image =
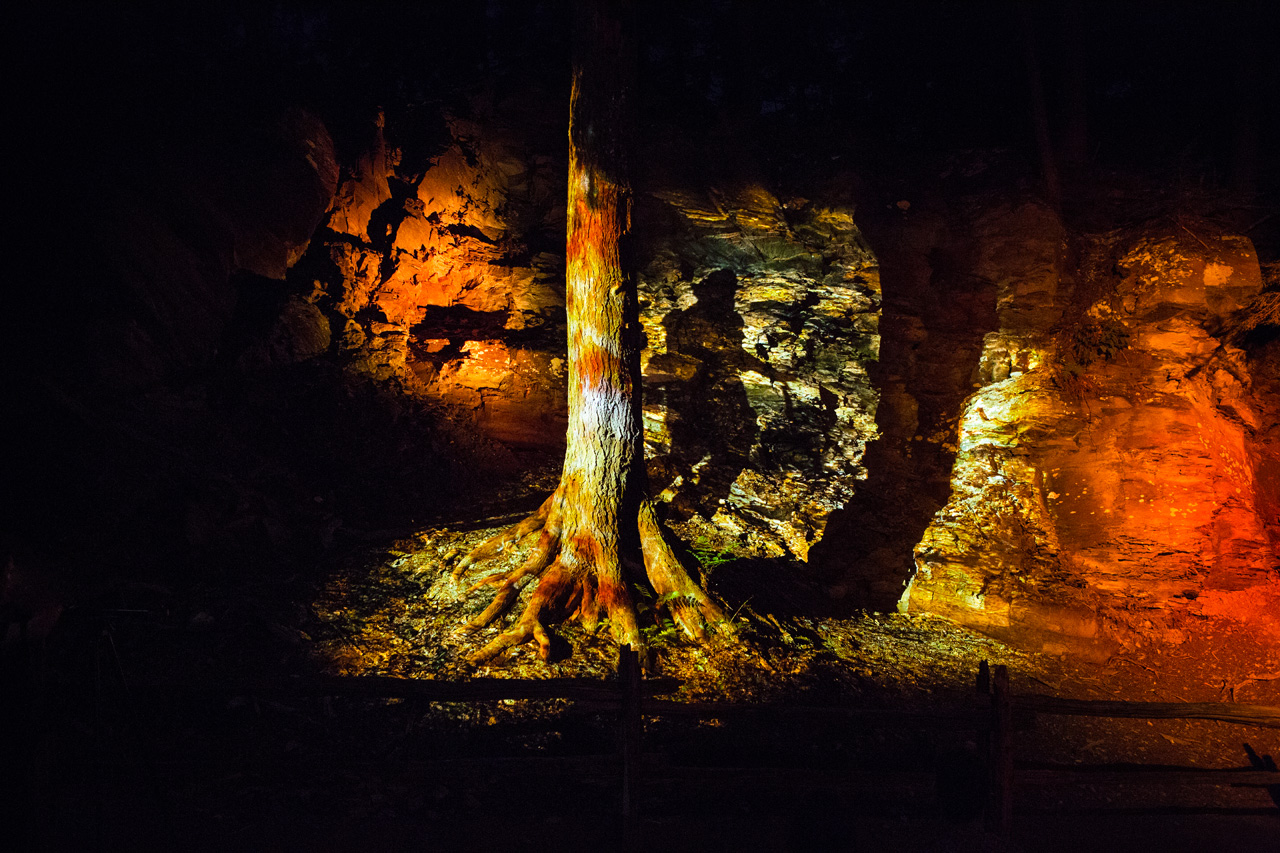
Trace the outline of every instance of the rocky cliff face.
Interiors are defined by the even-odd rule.
[[[450,144],[416,169],[403,150],[388,146],[379,115],[368,150],[343,179],[312,264],[318,278],[308,301],[324,310],[334,331],[334,346],[352,370],[379,380],[395,380],[412,393],[436,400],[465,415],[489,437],[513,446],[555,447],[564,440],[563,311],[562,255],[536,251],[543,229],[563,231],[562,178],[550,158],[534,156],[498,132],[482,133],[476,124],[459,119],[449,120]]]
[[[867,441],[874,436],[877,397],[866,368],[879,354],[879,267],[848,209],[795,200],[786,207],[760,185],[727,190],[657,192],[651,221],[661,223],[645,253],[651,260],[641,275],[641,316],[648,342],[643,358],[646,388],[645,428],[653,475],[682,512],[698,512],[739,537],[764,532],[774,554],[789,553],[803,560],[821,537],[829,515],[855,492],[855,482],[867,476],[862,460]]]
[[[1074,234],[1044,205],[998,193],[866,208],[777,196],[758,183],[722,181],[718,187],[671,183],[637,199],[636,216],[645,391],[644,427],[653,486],[679,520],[699,516],[742,552],[810,561],[845,606],[934,612],[996,635],[1044,647],[1104,648],[1138,632],[1176,640],[1185,621],[1206,615],[1258,616],[1275,605],[1280,527],[1280,366],[1275,283],[1268,289],[1249,241],[1186,219],[1100,234]],[[288,112],[268,131],[272,161],[165,178],[200,216],[162,227],[152,205],[120,199],[119,233],[105,258],[142,313],[108,315],[84,341],[118,388],[217,357],[228,375],[289,388],[305,375],[320,383],[343,371],[388,400],[409,398],[444,414],[422,438],[461,468],[505,447],[557,452],[564,437],[563,172],[545,149],[479,120],[447,118],[443,137],[429,145],[373,115],[355,155],[341,169],[324,125],[303,112]],[[202,241],[189,229],[220,222]]]
[[[886,267],[883,305],[879,264],[848,207],[779,199],[758,184],[664,188],[638,201],[646,440],[654,487],[682,518],[697,514],[759,553],[817,558],[836,595],[863,606],[936,612],[990,633],[1040,645],[1101,648],[1135,630],[1176,634],[1180,620],[1221,607],[1256,608],[1257,592],[1274,587],[1277,540],[1275,389],[1264,348],[1241,349],[1240,320],[1269,300],[1249,241],[1186,221],[1083,237],[1071,234],[1051,210],[1033,201],[1003,201],[997,196],[869,214],[870,232]],[[309,300],[334,330],[331,348],[355,370],[443,404],[488,437],[508,445],[556,449],[563,437],[564,400],[560,176],[553,165],[474,123],[454,120],[449,146],[412,175],[376,126],[369,152],[339,186],[321,248],[330,265]]]
[[[1225,607],[1258,611],[1275,591],[1280,540],[1274,491],[1276,402],[1264,364],[1250,359],[1231,330],[1266,303],[1257,257],[1246,239],[1183,223],[1089,236],[1069,248],[1055,219],[1045,211],[998,208],[980,219],[975,230],[985,276],[996,283],[997,328],[985,336],[974,393],[964,402],[957,431],[951,496],[914,549],[917,572],[902,603],[909,610],[939,613],[997,635],[1046,646],[1105,646],[1136,631],[1178,640],[1184,620]]]

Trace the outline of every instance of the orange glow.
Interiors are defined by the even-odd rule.
[[[1127,274],[1084,315],[1124,329],[1108,351],[1089,349],[1085,365],[1075,362],[1071,329],[1002,331],[987,335],[982,369],[991,379],[968,398],[959,422],[949,504],[937,514],[916,549],[917,572],[901,603],[908,610],[939,613],[983,630],[1056,647],[1064,636],[1071,643],[1096,643],[1104,623],[1116,637],[1174,627],[1191,615],[1228,617],[1276,631],[1280,561],[1266,529],[1268,493],[1257,440],[1262,417],[1249,391],[1248,367],[1242,352],[1210,333],[1213,313],[1229,315],[1262,287],[1256,259],[1247,245],[1226,237],[1216,244],[1141,240],[1116,265]],[[1017,350],[1020,369],[993,369]]]

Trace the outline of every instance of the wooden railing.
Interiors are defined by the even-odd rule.
[[[1040,695],[1012,695],[1007,669],[982,662],[975,684],[982,701],[968,709],[934,710],[904,709],[872,709],[833,705],[828,706],[675,701],[654,698],[677,690],[682,682],[673,678],[642,678],[637,653],[624,647],[620,654],[616,681],[560,678],[541,680],[477,678],[457,682],[383,677],[319,677],[284,679],[219,686],[170,684],[151,687],[166,691],[273,696],[333,696],[412,699],[439,702],[477,702],[501,700],[569,699],[589,709],[618,713],[621,805],[625,826],[635,827],[645,716],[687,716],[716,719],[752,715],[797,720],[849,720],[863,727],[953,729],[976,731],[987,769],[986,823],[989,830],[1005,835],[1011,826],[1014,784],[1090,783],[1167,785],[1220,784],[1266,787],[1280,806],[1280,773],[1271,757],[1249,753],[1253,768],[1213,769],[1174,768],[1139,764],[1016,769],[1013,741],[1015,722],[1021,727],[1031,724],[1037,714],[1117,718],[1213,720],[1247,726],[1280,728],[1280,707],[1219,703],[1173,703],[1076,700]]]

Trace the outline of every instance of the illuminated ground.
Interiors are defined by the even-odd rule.
[[[803,568],[716,552],[709,534],[687,526],[680,532],[697,543],[711,587],[736,615],[740,638],[698,648],[654,627],[653,671],[685,680],[679,696],[687,699],[902,707],[955,706],[971,701],[973,676],[981,659],[1009,666],[1015,690],[1077,698],[1280,704],[1280,651],[1272,638],[1254,636],[1241,622],[1204,620],[1176,645],[1158,642],[1123,650],[1102,664],[1020,651],[937,618],[889,615],[842,618],[810,615],[825,609],[818,588],[803,580]],[[317,620],[309,651],[326,672],[444,678],[491,675],[531,678],[562,676],[610,678],[616,652],[612,643],[574,628],[563,631],[557,656],[545,664],[526,646],[491,667],[473,668],[463,658],[482,640],[459,628],[488,598],[449,578],[448,563],[502,525],[500,518],[487,526],[447,525],[422,529],[385,547],[363,550],[328,578],[312,608]],[[1280,736],[1273,730],[1194,721],[1106,720],[1044,716],[1017,737],[1018,761],[1059,764],[1124,762],[1201,767],[1245,766],[1244,742],[1262,753],[1280,753]],[[965,737],[845,731],[770,732],[771,744],[747,726],[651,720],[649,749],[676,763],[834,767],[881,762],[898,769],[922,767],[965,745]],[[1077,787],[1020,790],[1019,806],[1029,812],[1095,809],[1264,811],[1275,806],[1264,789]],[[514,739],[542,754],[563,752],[561,706],[553,702],[499,705],[482,724],[522,732]],[[934,807],[900,802],[903,821]]]

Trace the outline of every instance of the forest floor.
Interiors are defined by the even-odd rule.
[[[451,561],[533,505],[545,484],[533,477],[492,503],[416,529],[353,534],[322,576],[250,581],[175,594],[141,586],[122,593],[106,634],[55,665],[97,687],[60,707],[57,741],[47,746],[47,850],[164,848],[177,836],[189,850],[587,850],[619,846],[616,717],[562,700],[444,703],[375,699],[270,699],[249,695],[151,698],[133,689],[146,682],[223,683],[313,673],[455,679],[478,677],[612,679],[618,650],[606,633],[562,627],[548,662],[524,646],[480,668],[465,659],[485,639],[460,627],[487,602],[488,589],[466,594],[470,581],[503,568],[503,560],[477,568],[469,582],[450,578]],[[858,727],[834,720],[785,724],[750,718],[647,718],[635,838],[667,850],[1188,850],[1271,850],[1280,816],[1268,788],[1218,786],[1081,785],[1017,789],[1012,840],[985,834],[971,793],[982,790],[973,731]],[[1085,699],[1237,702],[1280,706],[1280,642],[1227,619],[1207,620],[1172,644],[1166,638],[1124,647],[1103,663],[1025,652],[930,616],[838,614],[800,567],[732,553],[707,532],[687,525],[678,530],[712,590],[732,613],[737,633],[699,645],[684,641],[658,619],[649,626],[649,673],[681,679],[675,700],[922,710],[977,707],[973,681],[981,660],[1008,667],[1013,691]],[[1141,764],[1222,768],[1248,767],[1245,743],[1258,753],[1280,756],[1280,731],[1204,721],[1152,721],[1040,715],[1014,735],[1020,765]],[[934,773],[951,780],[951,795],[934,784]],[[129,612],[165,615],[131,622]]]

